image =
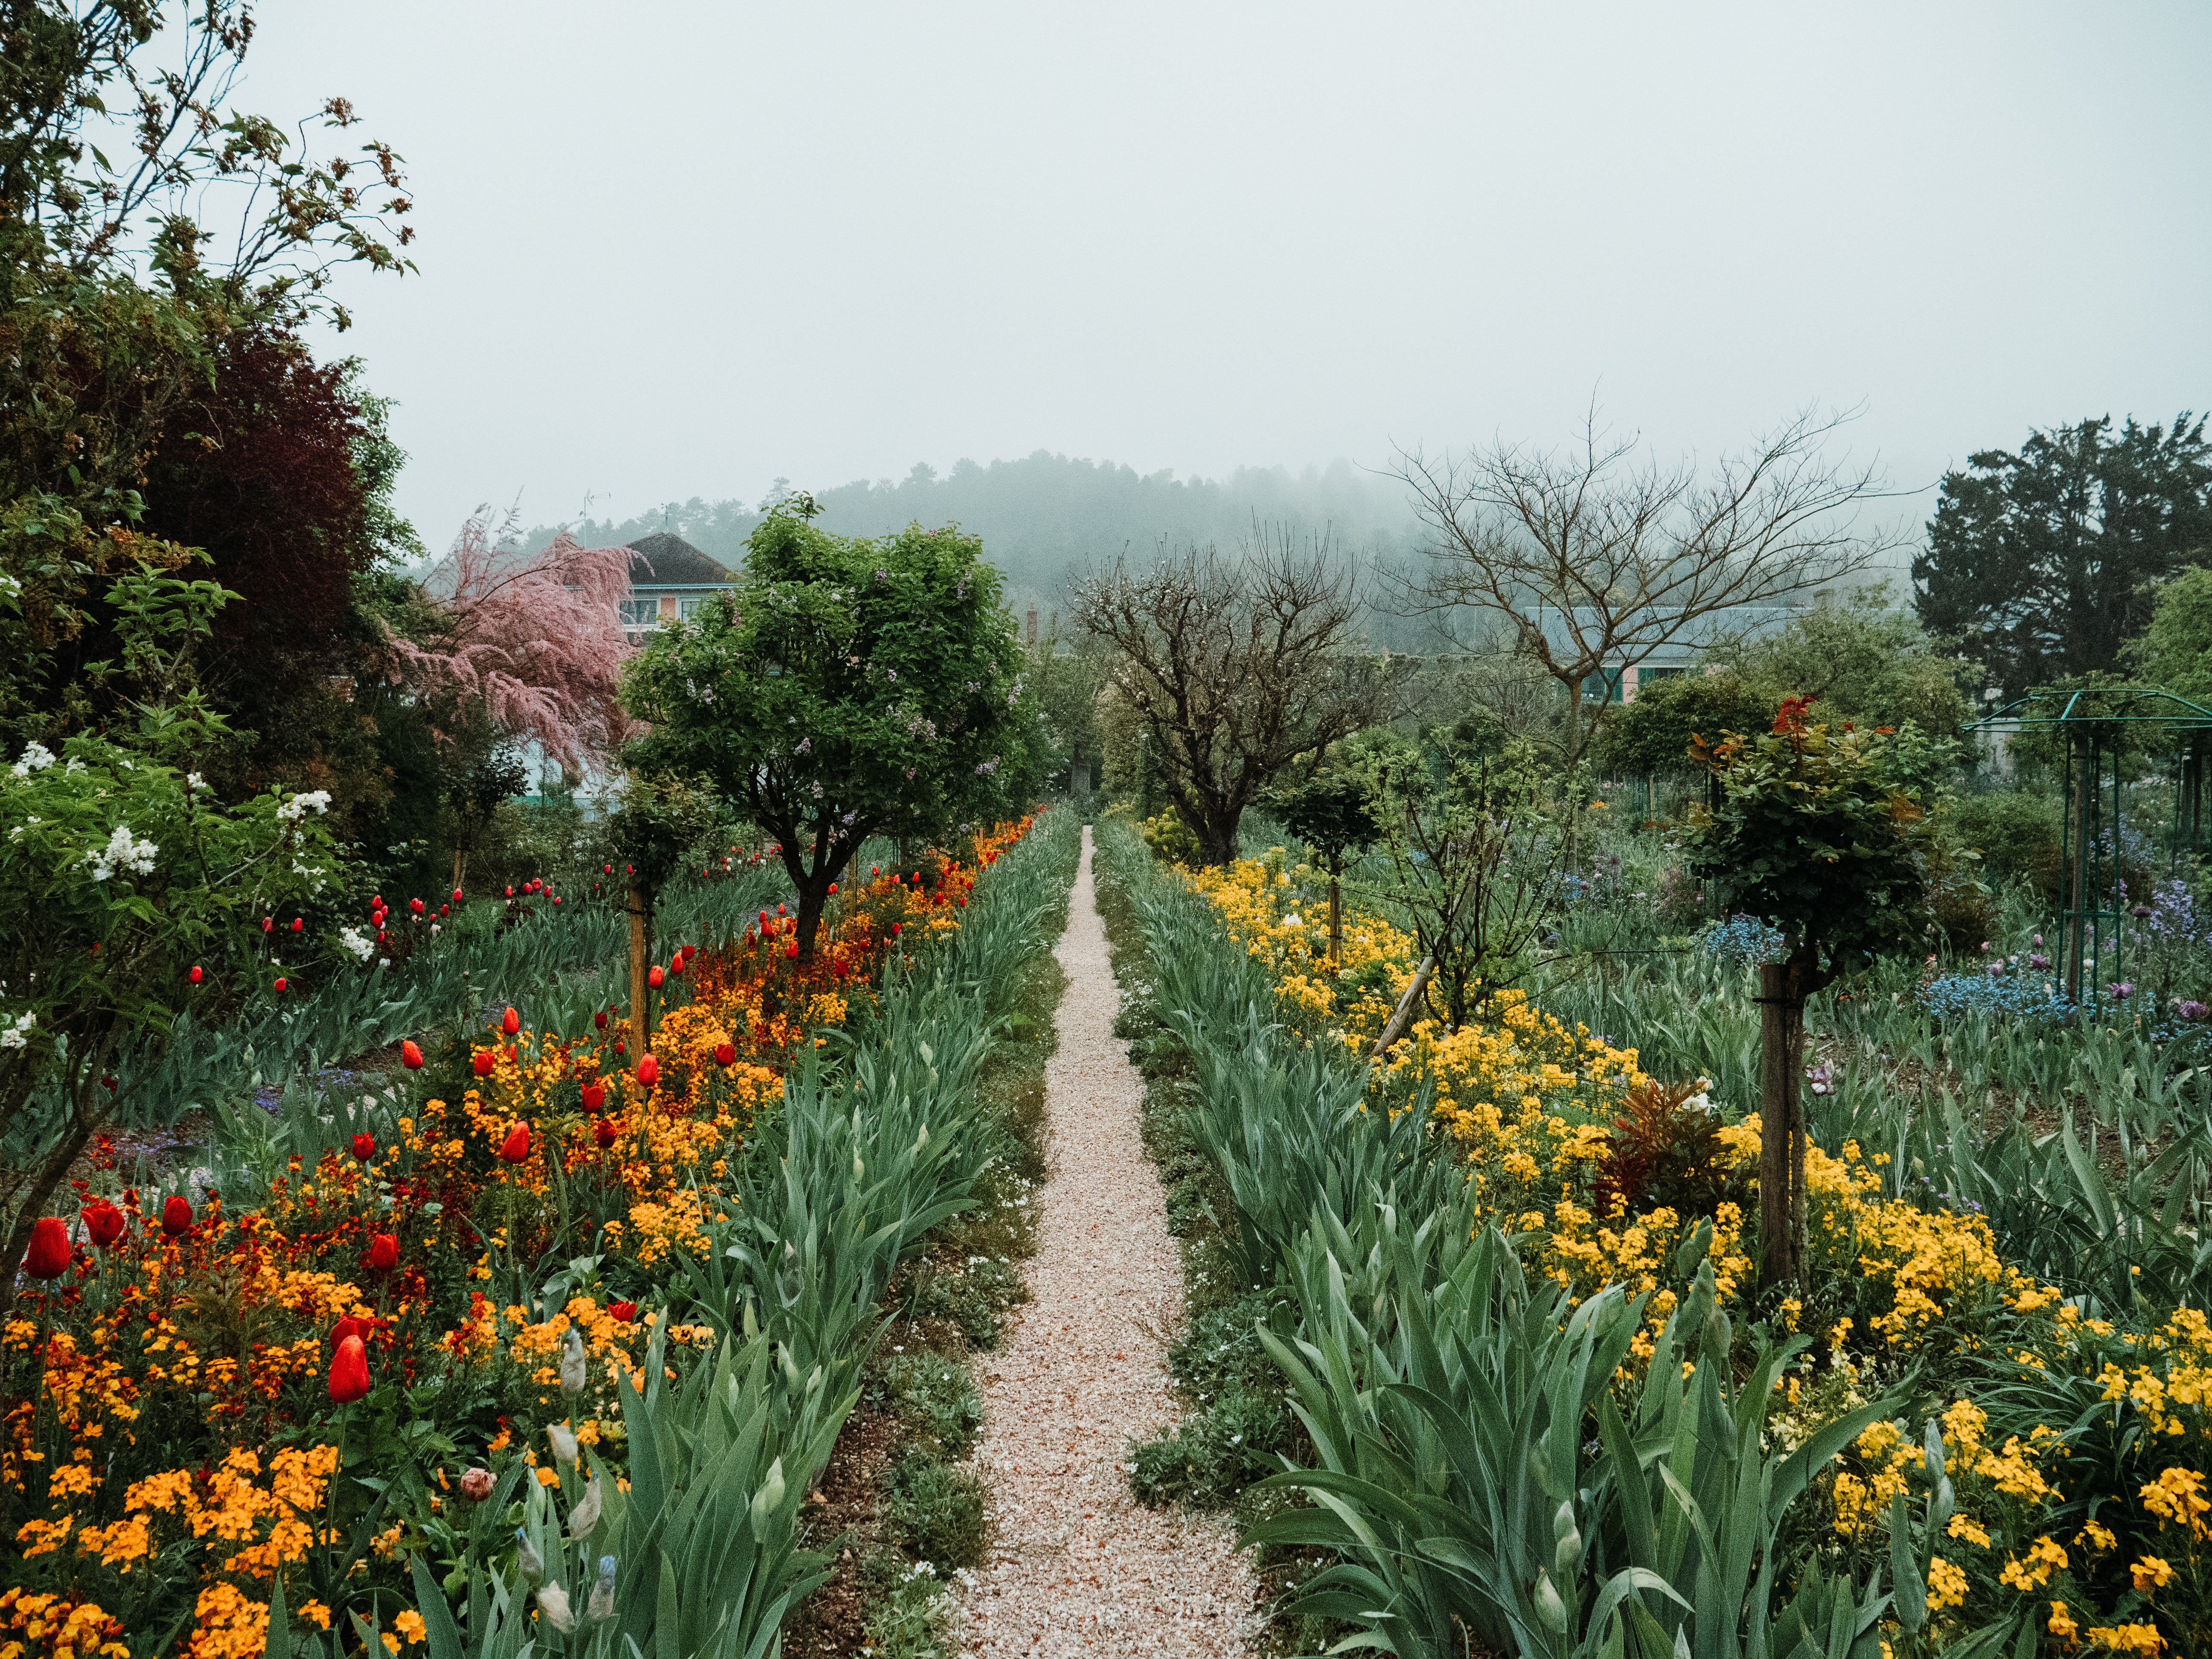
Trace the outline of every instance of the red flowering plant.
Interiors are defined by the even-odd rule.
[[[137,567],[110,590],[131,678],[148,690],[136,732],[118,722],[106,733],[74,735],[53,749],[34,740],[0,763],[0,1136],[29,1145],[14,1161],[30,1172],[0,1237],[0,1315],[4,1313],[35,1223],[101,1122],[125,1103],[103,1085],[127,1036],[166,1034],[194,995],[190,970],[234,926],[310,896],[331,877],[336,853],[320,817],[328,796],[271,791],[232,806],[216,800],[194,768],[228,734],[221,719],[185,681],[188,649],[228,595],[214,584]]]

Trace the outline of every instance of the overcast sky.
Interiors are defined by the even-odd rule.
[[[2212,179],[2204,137],[2212,6],[2172,5],[1144,5],[885,6],[264,0],[240,103],[283,116],[342,92],[407,161],[420,275],[346,280],[351,334],[410,454],[398,505],[436,549],[477,501],[520,500],[528,521],[636,513],[668,498],[759,496],[778,475],[811,488],[1045,450],[1212,477],[1240,465],[1386,464],[1395,447],[1568,438],[1589,401],[1669,452],[1725,448],[1806,403],[1865,406],[1850,443],[1917,490],[1972,451],[2093,413],[2163,419],[2208,402]]]

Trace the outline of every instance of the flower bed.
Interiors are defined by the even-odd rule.
[[[575,1441],[620,1462],[625,1431],[614,1360],[635,1388],[648,1342],[709,1346],[708,1328],[670,1320],[671,1274],[734,1203],[730,1177],[762,1114],[777,1109],[787,1073],[934,938],[956,932],[979,876],[1031,827],[1028,818],[978,836],[970,864],[933,860],[924,872],[875,873],[840,898],[813,959],[797,960],[789,918],[767,915],[719,949],[688,948],[661,971],[667,1003],[647,1046],[605,1012],[584,1032],[526,1032],[518,1014],[441,1055],[407,1054],[422,1078],[366,1098],[316,1157],[292,1154],[258,1190],[155,1199],[102,1175],[78,1184],[76,1216],[50,1229],[60,1254],[20,1297],[0,1342],[10,1404],[0,1423],[0,1510],[15,1551],[0,1606],[0,1649],[9,1655],[185,1651],[202,1659],[261,1653],[280,1571],[295,1631],[361,1615],[392,1650],[425,1639],[407,1561],[421,1556],[443,1577],[462,1557],[479,1465],[495,1478],[518,1462],[550,1486],[528,1425],[566,1419]],[[563,1391],[562,1359],[580,1345],[595,1387]],[[355,1564],[332,1583],[302,1568],[334,1554]]]
[[[1524,1261],[1583,1300],[1615,1284],[1642,1297],[1642,1328],[1615,1382],[1627,1408],[1661,1334],[1701,1267],[1711,1267],[1721,1310],[1759,1340],[1802,1339],[1802,1352],[1777,1375],[1768,1440],[1792,1446],[1877,1399],[1898,1414],[1869,1426],[1814,1482],[1810,1558],[1866,1576],[1878,1562],[1889,1572],[1891,1530],[1902,1526],[1925,1571],[1928,1651],[1986,1630],[2035,1632],[2027,1651],[2212,1652],[2212,1335],[2202,1310],[2138,1305],[2117,1317],[2007,1264],[1978,1214],[1883,1196],[1885,1156],[1852,1146],[1808,1152],[1809,1289],[1801,1296],[1759,1299],[1746,1227],[1756,1211],[1759,1118],[1708,1098],[1702,1079],[1666,1084],[1639,1071],[1637,1054],[1567,1028],[1510,989],[1495,994],[1483,1021],[1449,1033],[1425,1020],[1368,1077],[1368,1100],[1397,1110],[1426,1091],[1473,1188],[1472,1218],[1516,1236]],[[1192,876],[1233,941],[1273,975],[1283,1020],[1302,1039],[1364,1056],[1416,969],[1413,940],[1375,917],[1346,914],[1343,963],[1328,963],[1326,931],[1303,915],[1307,896],[1278,856]],[[1930,1527],[1936,1488],[1947,1482],[1951,1507]]]

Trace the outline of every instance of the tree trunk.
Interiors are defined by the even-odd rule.
[[[647,922],[650,909],[650,898],[641,887],[633,885],[629,889],[626,907],[629,920],[629,994],[631,1036],[640,1055],[649,1050],[651,1036],[650,1006],[647,999]]]
[[[1759,1183],[1762,1289],[1802,1281],[1803,1265],[1798,1248],[1803,1207],[1804,1130],[1800,1093],[1803,1022],[1804,977],[1796,963],[1760,964],[1759,972],[1762,1048],[1761,1082],[1761,1139]]]
[[[819,924],[826,905],[826,883],[818,888],[811,884],[800,886],[798,896],[799,902],[794,938],[798,947],[798,961],[809,962],[814,956]]]
[[[91,1140],[100,1119],[80,1101],[72,1110],[70,1123],[63,1140],[41,1164],[21,1200],[16,1222],[0,1250],[0,1322],[12,1313],[23,1260],[39,1218],[70,1168]],[[80,1092],[98,1086],[88,1081]],[[0,1401],[0,1410],[14,1402]]]

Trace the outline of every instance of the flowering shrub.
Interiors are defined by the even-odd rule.
[[[22,1292],[0,1336],[0,1535],[9,1550],[0,1652],[125,1659],[170,1632],[191,1659],[241,1659],[262,1652],[279,1571],[291,1620],[343,1632],[352,1613],[374,1619],[393,1649],[424,1639],[406,1559],[417,1552],[450,1561],[470,1529],[465,1512],[517,1463],[545,1485],[556,1474],[530,1426],[548,1423],[620,1466],[626,1439],[616,1378],[644,1387],[641,1364],[657,1332],[674,1353],[712,1342],[706,1328],[669,1323],[670,1273],[733,1205],[733,1164],[796,1056],[872,1000],[883,975],[907,971],[915,945],[956,930],[981,873],[1030,828],[1028,818],[977,836],[960,860],[934,855],[920,872],[874,873],[844,894],[811,962],[790,955],[792,918],[763,914],[719,949],[686,949],[671,964],[664,1012],[647,1040],[615,1018],[580,1032],[531,1032],[513,1015],[422,1061],[426,1090],[414,1106],[361,1118],[319,1157],[292,1156],[261,1191],[162,1196],[112,1185],[117,1157],[103,1142],[64,1217],[46,1218],[62,1248],[52,1277]]]

